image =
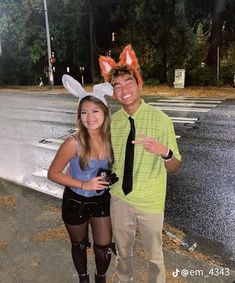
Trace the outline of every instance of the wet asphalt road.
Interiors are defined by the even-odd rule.
[[[166,204],[166,221],[191,234],[202,236],[222,242],[230,252],[229,258],[235,261],[235,172],[235,101],[227,100],[217,107],[200,118],[200,122],[191,129],[186,130],[179,141],[179,145],[183,158],[183,165],[180,174],[176,176],[169,176],[168,188]]]
[[[222,242],[228,252],[228,258],[235,260],[235,183],[234,179],[235,149],[235,100],[226,100],[208,112],[197,114],[200,119],[194,125],[184,124],[175,124],[176,133],[181,136],[178,142],[183,159],[181,172],[176,176],[169,176],[165,215],[166,221],[192,235],[203,236],[210,239]],[[76,98],[69,95],[30,94],[0,94],[1,107],[0,119],[1,123],[0,130],[1,139],[0,144],[1,159],[0,164],[0,177],[5,177],[14,181],[30,184],[32,171],[47,168],[56,151],[31,146],[46,138],[63,138],[74,125],[76,118]],[[145,101],[158,101],[156,97],[147,97]],[[112,112],[119,107],[112,101],[111,106]],[[172,111],[164,111],[170,116],[180,115]],[[39,183],[48,182],[45,178],[40,178]],[[184,116],[191,117],[193,113],[183,113]]]

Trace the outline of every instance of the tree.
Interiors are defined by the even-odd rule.
[[[117,14],[116,18],[121,20],[121,22],[125,23],[121,28],[121,38],[126,38],[133,43],[134,47],[140,55],[140,62],[145,78],[153,78],[163,83],[168,81],[168,72],[174,68],[179,67],[184,67],[187,65],[187,61],[190,55],[190,51],[193,47],[194,43],[194,37],[190,27],[187,22],[184,9],[185,9],[185,4],[183,0],[156,0],[136,0],[134,1],[120,1],[119,7],[117,10]],[[127,22],[125,21],[131,19]]]
[[[212,20],[211,35],[209,41],[209,48],[207,58],[207,62],[208,66],[215,67],[216,67],[217,63],[217,48],[221,47],[222,45],[222,32],[224,21],[223,15],[222,11],[223,12],[225,8],[225,0],[215,0],[215,4],[214,9],[212,15]]]
[[[215,67],[217,60],[217,47],[220,47],[221,55],[226,54],[234,40],[235,21],[234,17],[235,9],[235,5],[234,1],[230,0],[210,0],[206,1],[200,0],[195,0],[191,1],[187,1],[187,17],[190,24],[193,28],[196,33],[198,25],[201,25],[204,35],[207,40],[207,51],[206,62],[208,66]]]
[[[81,77],[79,71],[80,67],[85,68],[85,82],[96,81],[99,73],[97,61],[99,55],[110,55],[117,60],[121,51],[126,44],[131,43],[137,54],[139,62],[145,81],[160,82],[172,82],[174,68],[186,68],[188,75],[194,68],[200,68],[203,62],[215,67],[217,46],[220,46],[220,57],[223,67],[231,65],[234,59],[235,31],[235,2],[231,0],[191,0],[76,0],[47,0],[48,11],[52,50],[57,60],[53,65],[56,71],[54,75],[56,84],[61,83],[61,75],[66,72],[66,67],[70,67],[70,74],[79,80]],[[39,83],[39,77],[43,76],[44,66],[47,66],[47,50],[45,20],[42,0],[0,0],[0,34],[2,46],[2,54],[0,61],[1,83],[10,84],[28,84]],[[115,41],[112,41],[112,33],[115,33]]]

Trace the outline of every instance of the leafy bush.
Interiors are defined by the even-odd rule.
[[[146,85],[159,85],[160,83],[158,79],[150,78],[144,81],[145,86]]]
[[[187,72],[186,70],[186,84],[189,85],[201,85],[203,86],[208,85],[212,85],[221,86],[225,84],[228,84],[233,85],[233,81],[235,72],[235,67],[231,66],[223,66],[220,68],[219,77],[219,81],[217,81],[217,76],[216,69],[210,68],[207,66],[203,67],[197,67]]]
[[[171,68],[172,69],[168,69],[167,72],[167,84],[172,85],[173,85],[175,74],[175,69]]]
[[[225,84],[233,85],[234,81],[233,83],[235,72],[235,66],[222,66],[220,69],[220,81],[221,79],[224,83]]]
[[[186,71],[186,84],[189,85],[200,85],[204,86],[209,85],[216,85],[216,70],[207,66],[203,67],[197,67],[189,71],[188,74]]]

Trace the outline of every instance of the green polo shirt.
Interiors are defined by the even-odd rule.
[[[114,163],[113,170],[119,178],[118,182],[111,186],[111,193],[126,201],[135,207],[141,210],[152,213],[159,213],[164,211],[166,192],[167,172],[164,165],[164,161],[161,157],[145,151],[142,145],[135,145],[133,176],[133,187],[132,192],[125,196],[122,190],[122,183],[124,167],[126,143],[130,128],[130,123],[128,119],[129,116],[123,108],[112,115],[111,134],[115,160]],[[146,103],[143,100],[137,111],[132,116],[135,122],[136,136],[138,140],[138,133],[143,133],[147,136],[155,139],[171,148],[176,158],[181,160],[181,157],[178,148],[173,124],[170,118],[160,110]]]

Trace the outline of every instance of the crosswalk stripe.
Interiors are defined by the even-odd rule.
[[[28,180],[30,181],[26,181],[26,186],[31,188],[42,193],[44,193],[58,198],[62,199],[63,195],[63,189],[61,187],[55,188],[57,187],[52,188],[47,185],[40,185],[36,182],[32,180]]]
[[[32,175],[38,177],[47,177],[48,170],[44,168],[42,170],[34,172]]]
[[[40,143],[35,143],[31,144],[31,145],[42,148],[50,149],[54,150],[58,150],[59,146],[57,145],[55,145],[47,143],[46,144]]]
[[[169,116],[173,122],[174,123],[182,123],[193,124],[199,119],[197,118],[181,117],[173,117]]]
[[[191,121],[196,121],[199,119],[197,118],[182,117],[175,117],[169,116],[172,120],[176,120]]]
[[[151,102],[153,103],[148,103],[151,104],[157,105],[170,106],[177,106],[175,107],[181,106],[185,106],[200,107],[215,107],[219,104],[203,104],[189,103],[185,102],[183,103],[167,102]]]
[[[198,98],[198,99],[187,97],[182,98],[178,97],[179,98],[170,98],[160,99],[155,102],[149,102],[148,104],[155,106],[162,110],[174,111],[181,112],[199,112],[204,113],[209,111],[213,107],[215,107],[225,99],[220,99],[212,98],[214,99]],[[75,128],[68,130],[68,134],[63,136],[62,138],[48,138],[43,140],[38,143],[32,145],[39,147],[54,150],[58,150],[60,145],[69,134],[76,132]],[[194,117],[192,118],[188,117],[184,117],[168,116],[172,119],[173,123],[193,124],[200,118]],[[181,138],[181,136],[177,135],[176,136],[177,139]],[[206,102],[203,105],[202,102]],[[182,105],[184,107],[178,107]],[[188,106],[192,106],[189,109]],[[209,108],[203,108],[205,107],[211,107]]]
[[[188,99],[184,101],[190,102],[193,103],[191,102],[199,103],[203,102],[208,103],[217,103],[217,104],[222,102],[222,100],[206,100],[202,99],[198,100],[192,99]],[[185,100],[183,99],[174,99],[168,98],[170,99],[160,99],[157,101],[164,102],[170,102],[168,101],[175,102],[182,102]]]
[[[46,140],[45,138],[45,143],[49,142],[56,143],[61,143],[65,140],[61,139],[49,138],[47,138]]]
[[[31,145],[42,148],[53,150],[57,151],[58,150],[60,145],[63,141],[62,139],[60,142],[59,142],[55,145],[56,144],[44,143],[32,143]],[[182,137],[180,135],[176,135],[177,140],[178,139]],[[193,123],[191,122],[180,122],[180,121],[177,123]],[[46,138],[45,140],[47,140]]]
[[[195,121],[179,120],[175,119],[177,120],[173,120],[172,119],[173,123],[177,123],[190,124],[195,124]]]
[[[203,101],[222,101],[226,100],[226,98],[222,98],[210,97],[212,98],[208,97],[196,97],[198,98],[192,97],[179,96],[177,97],[169,97],[161,98],[159,99],[168,100],[188,100]]]
[[[174,107],[168,107],[160,106],[156,103],[155,102],[151,102],[148,104],[155,106],[155,105],[159,107],[156,108],[163,110],[174,111],[191,112],[207,112],[211,109],[209,108],[190,108]]]

